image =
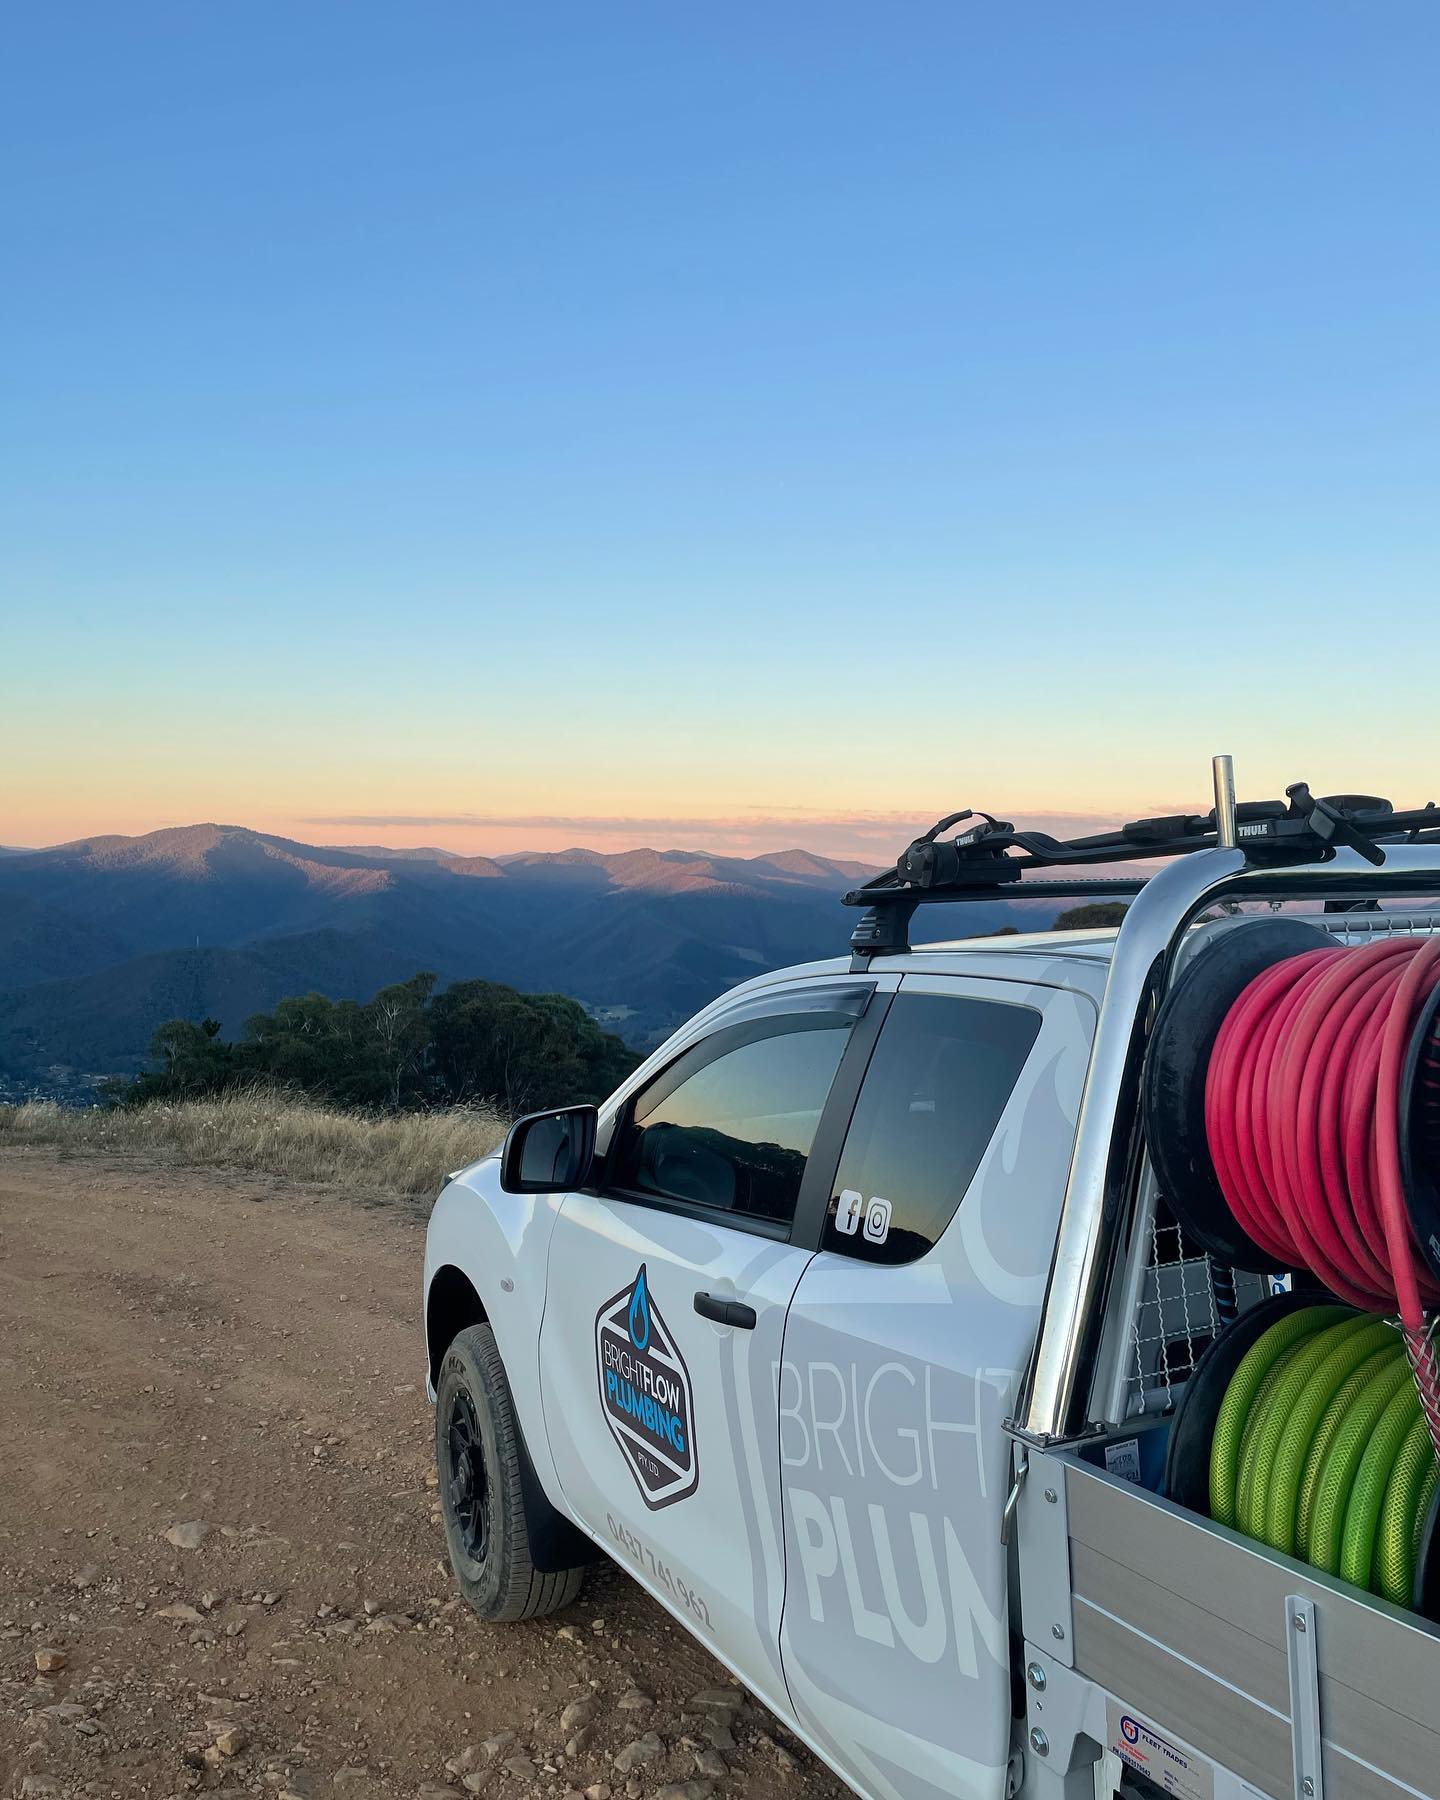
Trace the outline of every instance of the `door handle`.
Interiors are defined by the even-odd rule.
[[[694,1296],[694,1309],[696,1313],[717,1323],[745,1330],[754,1330],[758,1317],[753,1307],[738,1301],[715,1296],[705,1291],[697,1291]]]

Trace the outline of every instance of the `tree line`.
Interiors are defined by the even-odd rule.
[[[236,1041],[224,1040],[218,1020],[173,1019],[159,1026],[149,1045],[152,1068],[117,1090],[122,1102],[201,1097],[260,1082],[349,1107],[398,1111],[489,1100],[510,1116],[561,1104],[602,1101],[641,1060],[617,1035],[604,1032],[575,1001],[557,994],[526,994],[502,984],[479,980],[459,981],[437,992],[437,976],[421,973],[381,990],[369,1001],[331,1000],[317,993],[280,1000],[273,1013],[253,1015]],[[1055,919],[1055,929],[1082,929],[1118,923],[1126,911],[1122,903],[1102,902],[1074,907]]]
[[[559,1104],[601,1101],[641,1060],[616,1035],[602,1031],[577,1002],[558,994],[525,994],[497,982],[459,981],[437,992],[437,976],[424,972],[376,993],[370,1001],[331,1000],[317,993],[281,1000],[272,1013],[251,1016],[237,1041],[224,1040],[218,1020],[172,1019],[159,1027],[149,1044],[152,1067],[121,1091],[125,1101],[200,1097],[259,1082],[292,1090],[345,1107],[405,1110],[489,1100],[510,1116]]]

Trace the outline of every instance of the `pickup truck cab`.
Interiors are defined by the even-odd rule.
[[[1226,843],[1219,801],[1206,843],[1149,883],[1117,932],[1094,930],[901,945],[878,904],[852,956],[767,974],[725,994],[676,1033],[601,1108],[567,1108],[518,1122],[503,1151],[456,1174],[436,1200],[425,1249],[425,1318],[442,1506],[455,1575],[482,1618],[526,1618],[568,1604],[597,1553],[615,1559],[862,1796],[899,1797],[1176,1793],[1190,1800],[1309,1792],[1233,1748],[1247,1716],[1221,1707],[1172,1642],[1179,1616],[1157,1571],[1121,1549],[1145,1536],[1123,1505],[1212,1536],[1220,1528],[1178,1513],[1160,1494],[1163,1436],[1188,1372],[1217,1324],[1210,1264],[1163,1240],[1137,1115],[1137,1059],[1180,950],[1227,923],[1194,923],[1223,893],[1273,890],[1273,870]],[[1342,847],[1285,870],[1295,884],[1328,870],[1332,893],[1370,894],[1372,865]],[[1093,1540],[1076,1553],[1071,1527],[1089,1507],[1116,1571],[1113,1597],[1080,1594],[1099,1564]],[[1255,1689],[1256,1720],[1275,1726],[1274,1657],[1262,1683],[1243,1659],[1203,1679]],[[1346,1787],[1330,1746],[1332,1794],[1436,1793],[1374,1772]],[[1440,849],[1407,849],[1408,890],[1440,891]],[[1405,1648],[1440,1676],[1440,1636],[1407,1614]],[[1312,1596],[1324,1588],[1307,1572],[1280,1581]],[[1240,1279],[1240,1306],[1263,1298],[1265,1283]]]

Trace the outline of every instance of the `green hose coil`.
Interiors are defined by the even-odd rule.
[[[1424,1524],[1440,1480],[1440,1473],[1399,1333],[1383,1319],[1332,1304],[1289,1312],[1257,1340],[1240,1362],[1221,1403],[1210,1451],[1210,1516],[1278,1550],[1405,1606],[1411,1603]]]
[[[1246,1354],[1229,1385],[1219,1413],[1212,1448],[1210,1476],[1210,1512],[1213,1519],[1230,1526],[1236,1523],[1236,1492],[1241,1446],[1246,1420],[1280,1357],[1323,1327],[1351,1316],[1346,1308],[1335,1306],[1309,1309],[1287,1315],[1261,1337]]]
[[[1373,1378],[1392,1364],[1395,1353],[1392,1333],[1392,1342],[1384,1344],[1350,1375],[1327,1407],[1306,1454],[1299,1489],[1295,1537],[1295,1554],[1303,1559],[1308,1558],[1311,1520],[1320,1476],[1327,1455],[1351,1407]]]
[[[1259,1535],[1258,1489],[1260,1484],[1259,1462],[1275,1410],[1276,1398],[1287,1390],[1297,1364],[1303,1366],[1309,1362],[1315,1343],[1325,1333],[1318,1333],[1283,1351],[1265,1376],[1242,1431],[1239,1463],[1236,1480],[1236,1526],[1249,1535]]]
[[[1364,1451],[1345,1512],[1339,1569],[1342,1578],[1360,1586],[1369,1586],[1372,1575],[1380,1515],[1394,1467],[1414,1421],[1423,1422],[1418,1391],[1412,1381],[1405,1382],[1390,1400]]]
[[[1394,1463],[1381,1507],[1370,1584],[1371,1588],[1396,1604],[1409,1604],[1414,1588],[1418,1543],[1440,1475],[1425,1419],[1416,1417]]]
[[[1308,1454],[1329,1405],[1359,1367],[1363,1366],[1394,1334],[1384,1322],[1361,1320],[1352,1326],[1331,1327],[1311,1342],[1329,1347],[1278,1424],[1268,1477],[1261,1535],[1275,1548],[1294,1555],[1298,1525],[1300,1490]]]
[[[1432,1462],[1421,1496],[1420,1509],[1415,1521],[1411,1545],[1411,1564],[1418,1564],[1421,1554],[1430,1510],[1437,1490],[1440,1486],[1440,1463]]]
[[[1321,1470],[1314,1505],[1307,1555],[1311,1565],[1331,1573],[1339,1573],[1348,1509],[1361,1464],[1372,1437],[1395,1396],[1411,1379],[1402,1350],[1388,1367],[1372,1378],[1345,1416]],[[1364,1577],[1368,1582],[1369,1558],[1367,1554]]]

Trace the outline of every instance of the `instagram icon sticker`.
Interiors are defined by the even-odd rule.
[[[885,1241],[889,1232],[893,1206],[888,1200],[877,1196],[870,1199],[865,1210],[863,1233],[866,1240],[877,1245]]]

